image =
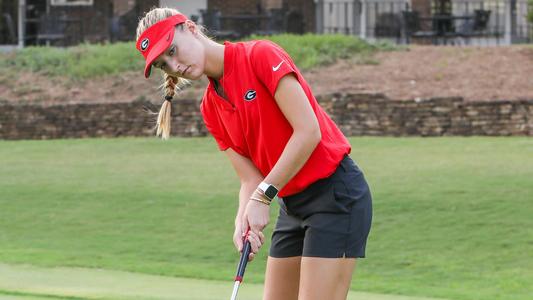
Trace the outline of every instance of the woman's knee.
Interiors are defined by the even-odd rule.
[[[302,257],[299,290],[300,288],[298,300],[317,300],[322,299],[345,300],[351,283],[352,276],[356,262],[356,258],[331,258],[309,257]]]
[[[300,273],[301,256],[282,258],[274,258],[269,256],[267,260],[263,300],[298,300]]]

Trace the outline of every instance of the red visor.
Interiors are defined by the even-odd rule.
[[[181,14],[177,14],[158,22],[146,29],[138,39],[136,45],[136,47],[144,57],[146,62],[144,74],[147,79],[150,75],[153,61],[169,47],[173,39],[175,26],[185,22],[188,18]]]

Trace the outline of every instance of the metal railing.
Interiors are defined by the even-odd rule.
[[[528,0],[516,0],[512,1],[496,0],[474,1],[476,0],[453,0],[452,13],[457,14],[467,15],[471,14],[477,10],[491,11],[487,26],[488,38],[484,38],[486,43],[488,39],[500,44],[523,43],[529,43],[533,42],[532,38],[531,23],[528,23],[527,17],[528,9]],[[482,38],[477,43],[483,43]],[[465,25],[461,23],[458,25]]]
[[[365,1],[357,0],[319,0],[316,4],[316,33],[338,33],[354,35],[369,39],[378,38],[394,38],[400,41],[402,25],[401,12],[409,9],[409,1],[405,0],[369,0]]]
[[[406,43],[422,41],[425,39],[427,43],[442,44],[469,44],[480,45],[526,43],[533,43],[533,25],[527,22],[528,0],[452,0],[449,11],[442,12],[434,0],[427,11],[418,12],[416,18],[414,26],[406,19],[406,12],[412,11],[417,12],[418,7],[411,7],[411,0],[318,0],[316,4],[316,33],[338,33],[355,35],[368,40],[385,39],[398,43]],[[483,21],[483,15],[489,18]]]

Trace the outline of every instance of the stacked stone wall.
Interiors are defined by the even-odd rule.
[[[495,101],[465,101],[461,98],[437,98],[418,100],[391,100],[380,94],[330,94],[317,97],[318,102],[347,136],[369,135],[374,136],[468,136],[477,135],[500,136],[533,136],[533,100]],[[137,102],[111,103],[44,105],[23,105],[6,102],[0,103],[0,139],[41,139],[130,136],[152,136],[156,115],[148,113],[146,109],[157,111],[158,107],[146,101]],[[204,136],[209,134],[204,125],[197,100],[181,100],[173,102],[172,115],[172,135],[181,137]]]
[[[51,106],[33,105],[16,105],[5,103],[0,105],[0,139],[45,139],[68,138],[103,137],[136,136],[148,136],[153,135],[157,115],[151,112],[157,112],[158,108],[149,102],[138,101],[123,103],[68,104]],[[193,100],[182,100],[173,104],[172,121],[171,125],[172,135],[181,136],[204,136],[208,134],[199,111],[198,101]]]
[[[334,94],[319,97],[319,101],[344,132],[350,135],[431,136],[454,135],[464,136],[479,135],[499,136],[520,135],[533,135],[533,100],[465,101],[461,98],[436,98],[417,100],[407,100],[401,101],[391,100],[382,95],[364,95]]]

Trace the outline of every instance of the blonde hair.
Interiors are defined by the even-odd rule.
[[[155,127],[156,131],[156,136],[161,136],[165,141],[169,138],[171,126],[171,100],[177,92],[190,84],[190,80],[176,76],[172,76],[163,71],[163,82],[160,88],[163,90],[165,99],[159,111]],[[172,8],[153,8],[139,21],[136,32],[136,40],[138,40],[142,33],[151,26],[160,21],[169,17],[181,13],[177,10]],[[199,34],[209,39],[204,32],[206,31],[203,26],[196,24]],[[184,28],[183,23],[177,26],[180,30]]]

